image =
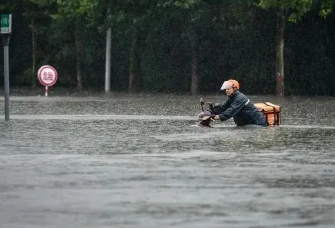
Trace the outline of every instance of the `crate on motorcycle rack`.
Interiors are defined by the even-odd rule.
[[[277,126],[281,124],[281,107],[278,105],[273,104],[269,102],[265,102],[263,103],[255,103],[255,105],[259,111],[261,111],[266,119],[268,125],[271,126],[277,125]]]

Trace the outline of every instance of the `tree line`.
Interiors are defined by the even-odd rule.
[[[217,92],[223,81],[232,78],[239,80],[243,91],[250,94],[305,95],[335,95],[335,21],[333,0],[70,0],[32,0],[10,1],[0,0],[0,14],[11,13],[13,17],[13,23],[10,47],[10,84],[16,86],[38,86],[37,71],[40,66],[47,64],[56,67],[59,77],[56,86],[103,90],[104,87],[114,91],[174,93],[176,92],[193,94]],[[106,81],[106,72],[110,72],[110,81]],[[0,77],[0,83],[3,84],[3,77]],[[0,63],[0,72],[4,71]],[[0,59],[3,63],[3,55]]]

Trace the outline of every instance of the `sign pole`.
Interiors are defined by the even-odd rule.
[[[4,35],[3,39],[4,47],[4,86],[5,104],[5,120],[8,121],[9,119],[9,49],[10,35]]]
[[[10,14],[2,14],[1,17],[1,34],[3,35],[4,55],[4,83],[5,103],[5,120],[8,121],[9,119],[9,48],[10,38],[12,30],[11,27],[12,15]]]

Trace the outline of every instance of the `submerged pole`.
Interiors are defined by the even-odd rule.
[[[5,120],[8,121],[9,121],[9,50],[10,36],[11,35],[7,34],[3,36],[4,50],[4,87],[5,105]]]

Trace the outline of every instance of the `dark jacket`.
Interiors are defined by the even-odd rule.
[[[223,102],[222,104],[214,108],[214,114],[219,116],[222,121],[229,120],[232,116],[237,126],[252,125],[267,126],[266,120],[263,115],[247,97],[242,93],[236,90],[233,95],[229,97],[227,101]]]

